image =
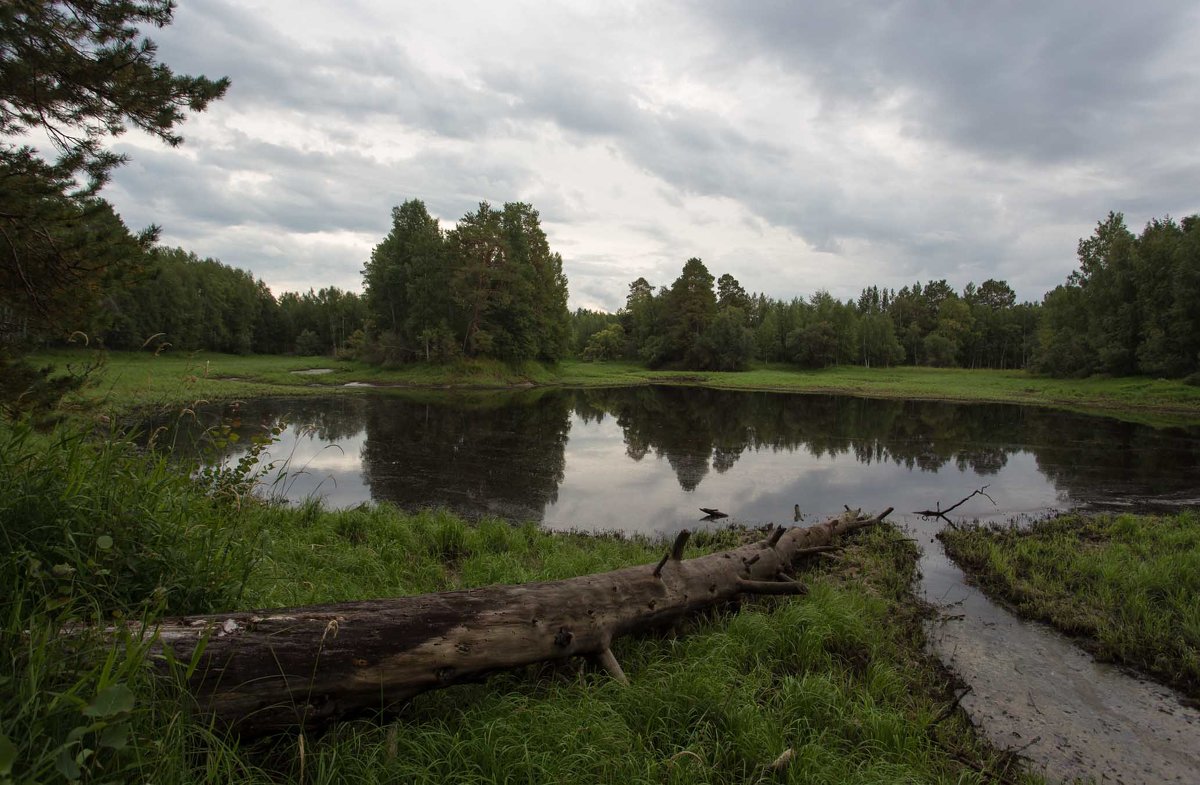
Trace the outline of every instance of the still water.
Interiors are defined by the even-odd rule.
[[[954,511],[955,518],[1001,521],[1067,509],[1164,510],[1200,504],[1200,428],[1157,429],[1106,419],[1011,405],[973,405],[673,388],[645,388],[452,395],[444,394],[252,401],[168,424],[158,438],[185,450],[202,441],[201,434],[224,420],[238,437],[222,460],[236,462],[252,439],[284,421],[287,425],[269,451],[266,493],[296,501],[319,496],[332,508],[385,500],[403,508],[448,507],[470,518],[488,515],[541,522],[550,528],[658,533],[723,523],[701,522],[699,507],[717,507],[744,524],[781,523],[822,520],[846,504],[868,510],[896,507],[892,518],[920,547],[921,596],[943,612],[928,628],[932,649],[974,690],[961,704],[993,744],[1016,750],[1051,781],[1194,782],[1200,767],[1200,712],[1164,688],[1098,662],[1050,628],[1017,618],[982,595],[946,557],[935,537],[942,523],[910,512],[953,503],[985,485],[987,490]]]
[[[644,387],[619,389],[412,396],[394,395],[258,400],[201,413],[201,422],[182,421],[168,440],[192,445],[200,429],[227,420],[240,437],[224,458],[232,462],[247,449],[251,437],[282,421],[288,424],[267,456],[266,492],[295,501],[318,495],[331,507],[349,507],[365,501],[387,501],[405,509],[445,506],[471,519],[486,515],[541,522],[548,528],[666,533],[699,523],[699,507],[715,507],[744,523],[792,522],[797,504],[805,522],[841,511],[844,504],[874,510],[892,505],[899,513],[949,505],[985,484],[991,501],[979,495],[954,512],[957,516],[997,520],[1070,508],[1162,508],[1197,502],[1200,471],[1200,428],[1157,429],[1113,420],[1019,406],[876,400],[846,397]]]

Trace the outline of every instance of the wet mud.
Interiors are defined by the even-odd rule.
[[[1172,690],[1111,665],[1098,662],[1069,639],[1042,623],[1024,621],[991,601],[966,581],[963,572],[949,560],[935,536],[941,523],[913,519],[906,523],[921,545],[922,591],[926,600],[939,609],[939,618],[929,624],[929,637],[936,654],[972,688],[961,704],[986,737],[997,746],[1018,751],[1031,768],[1057,783],[1091,779],[1100,783],[1200,783],[1200,712]]]

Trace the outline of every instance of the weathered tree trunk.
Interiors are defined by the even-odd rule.
[[[619,636],[672,621],[685,614],[748,594],[800,594],[805,587],[787,577],[795,558],[823,550],[836,535],[878,523],[891,512],[891,507],[874,517],[854,512],[812,527],[775,530],[762,541],[704,557],[681,559],[688,533],[683,531],[660,563],[563,580],[275,610],[166,619],[156,628],[155,652],[170,648],[176,661],[197,663],[187,683],[202,708],[212,712],[220,723],[250,737],[298,727],[312,728],[371,710],[384,710],[420,692],[478,678],[487,672],[586,654],[620,681],[626,680],[609,646]]]

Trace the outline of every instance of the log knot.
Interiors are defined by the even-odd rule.
[[[565,648],[570,645],[574,637],[572,632],[567,627],[561,627],[556,634],[554,638],[554,644],[561,648]]]

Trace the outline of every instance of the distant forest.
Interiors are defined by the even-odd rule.
[[[535,209],[525,203],[508,203],[498,210],[485,203],[445,230],[418,199],[393,208],[391,232],[375,247],[363,270],[363,295],[332,287],[277,296],[248,272],[177,249],[153,249],[118,280],[109,281],[82,331],[114,350],[170,346],[181,350],[351,356],[382,365],[485,356],[505,360],[626,359],[664,368],[738,370],[755,361],[818,368],[848,364],[870,366],[919,365],[1014,369],[1064,376],[1144,374],[1200,380],[1200,217],[1154,219],[1136,236],[1125,225],[1122,214],[1112,213],[1078,247],[1079,268],[1038,303],[1019,303],[1006,281],[990,279],[957,291],[943,279],[893,288],[867,286],[856,299],[841,301],[822,290],[804,299],[781,300],[764,293],[748,293],[731,274],[713,275],[700,258],[689,259],[669,287],[639,278],[629,284],[624,306],[615,314],[582,309],[569,313],[561,256],[551,250]]]

